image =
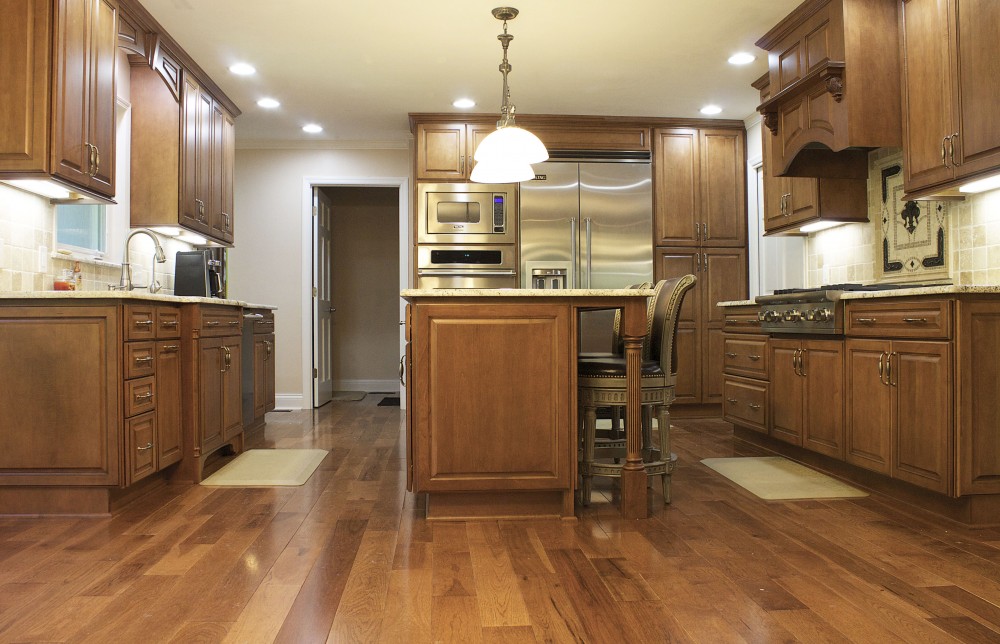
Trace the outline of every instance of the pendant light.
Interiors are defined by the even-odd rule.
[[[499,68],[503,78],[500,118],[496,130],[483,139],[474,153],[476,164],[470,176],[472,181],[482,183],[510,183],[530,180],[535,176],[530,164],[545,161],[549,156],[544,144],[533,134],[515,125],[515,107],[511,102],[507,76],[512,68],[507,59],[508,46],[513,37],[507,33],[507,21],[518,16],[518,10],[511,7],[500,7],[493,9],[492,15],[503,22],[503,33],[496,38],[502,42],[503,58]]]

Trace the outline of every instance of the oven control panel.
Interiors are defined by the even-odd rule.
[[[842,315],[842,307],[836,302],[820,302],[816,303],[769,303],[763,305],[758,315],[763,331],[778,333],[788,333],[839,334],[843,332]]]

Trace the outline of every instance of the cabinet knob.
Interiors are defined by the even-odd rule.
[[[737,354],[732,352],[727,352],[726,351],[725,356],[729,358],[734,359],[737,357]]]
[[[760,404],[754,403],[748,403],[748,405],[751,409],[755,410],[759,410],[760,408]]]

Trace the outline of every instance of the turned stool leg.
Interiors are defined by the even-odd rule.
[[[594,461],[595,453],[596,431],[596,407],[591,405],[584,406],[584,432],[583,465],[581,469],[582,484],[581,489],[581,504],[585,506],[589,506],[591,498],[592,476],[589,471]]]
[[[660,457],[666,464],[667,469],[662,478],[663,495],[665,504],[670,504],[670,490],[671,474],[669,470],[671,458],[670,429],[670,414],[668,405],[660,405],[658,411],[658,424],[660,448]]]

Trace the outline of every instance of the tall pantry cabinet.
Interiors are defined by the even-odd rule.
[[[707,128],[660,128],[653,131],[654,179],[654,277],[658,280],[688,273],[694,274],[699,280],[685,298],[677,330],[678,364],[676,404],[718,404],[722,402],[723,312],[715,306],[717,302],[747,299],[747,242],[745,150],[745,131],[741,128]]]

